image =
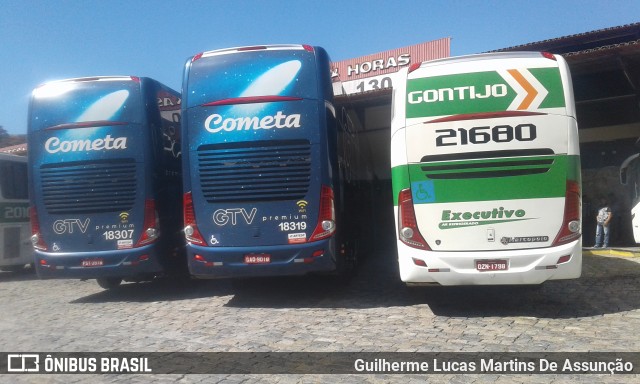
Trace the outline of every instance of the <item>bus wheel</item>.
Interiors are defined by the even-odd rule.
[[[97,281],[98,285],[104,289],[112,289],[117,287],[121,284],[122,280],[121,278],[113,277],[108,277],[106,278],[98,278]]]

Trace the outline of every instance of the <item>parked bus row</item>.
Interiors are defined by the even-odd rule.
[[[162,273],[183,271],[200,278],[295,275],[315,272],[349,274],[372,237],[374,211],[392,207],[375,205],[370,182],[371,149],[360,143],[360,126],[346,98],[334,99],[329,57],[322,48],[303,45],[272,45],[215,50],[198,54],[186,61],[181,94],[147,77],[103,77],[72,79],[44,84],[33,91],[28,128],[32,239],[38,276],[45,278],[96,278],[102,287],[111,288],[125,281],[145,280]],[[401,279],[407,283],[474,284],[527,284],[580,276],[580,188],[577,131],[569,73],[562,57],[536,54],[495,54],[424,63],[401,71],[399,86],[394,89],[391,140],[391,165]]]
[[[124,280],[147,279],[185,264],[192,275],[203,278],[286,275],[319,272],[349,273],[354,267],[361,230],[356,221],[368,208],[355,173],[367,164],[359,159],[358,140],[346,108],[334,106],[329,57],[322,48],[298,45],[248,47],[204,52],[187,61],[182,95],[151,79],[132,77],[107,77],[72,79],[45,84],[33,92],[29,121],[29,159],[31,167],[31,218],[37,270],[40,277],[96,278],[101,286],[109,289]]]

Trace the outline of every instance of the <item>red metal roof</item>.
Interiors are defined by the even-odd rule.
[[[27,145],[28,144],[25,143],[21,144],[0,148],[0,152],[2,153],[15,154],[26,153],[27,151]]]

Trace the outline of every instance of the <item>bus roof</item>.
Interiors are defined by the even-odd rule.
[[[410,67],[409,72],[419,68],[438,65],[448,65],[456,63],[475,62],[482,60],[511,59],[526,59],[545,58],[551,60],[556,60],[561,56],[545,52],[529,51],[516,51],[514,52],[484,53],[445,58],[427,61],[422,62]]]
[[[84,77],[55,80],[43,83],[36,87],[33,91],[33,97],[44,97],[48,96],[52,93],[57,94],[59,90],[59,85],[72,83],[87,82],[97,82],[120,81],[131,81],[140,82],[141,77],[131,76],[95,76],[91,77]]]
[[[198,54],[193,56],[192,61],[195,61],[201,58],[221,55],[242,52],[246,51],[265,50],[305,50],[313,52],[315,48],[309,45],[293,44],[277,44],[275,45],[261,45],[249,46],[235,47],[215,50],[207,51]]]

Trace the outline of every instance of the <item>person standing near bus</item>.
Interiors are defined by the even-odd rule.
[[[597,223],[595,244],[594,248],[606,248],[609,246],[610,232],[610,223],[613,217],[613,213],[611,208],[607,199],[601,199],[601,207],[598,211],[596,219]],[[604,242],[603,239],[603,234],[604,236]]]

